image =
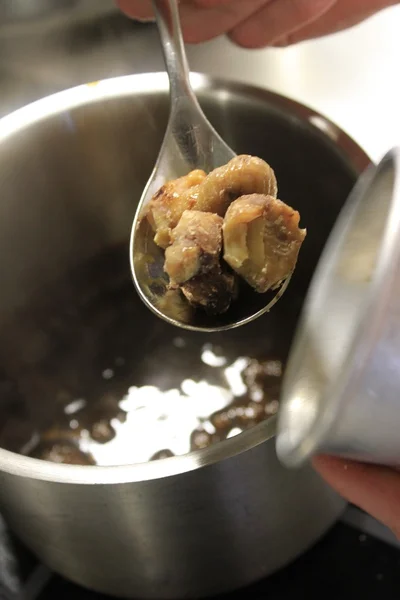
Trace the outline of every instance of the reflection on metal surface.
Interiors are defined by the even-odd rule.
[[[329,136],[333,141],[337,141],[340,134],[340,132],[335,125],[334,125],[326,119],[318,115],[312,115],[309,120],[315,126],[319,129],[325,134]]]
[[[152,372],[148,382],[141,385],[130,385],[124,394],[127,383],[141,378],[131,355],[122,360],[128,371],[115,366],[102,370],[105,392],[98,397],[97,405],[82,398],[71,400],[67,382],[60,383],[59,398],[65,395],[64,418],[57,414],[53,425],[48,429],[34,431],[31,438],[21,448],[21,453],[59,463],[88,464],[92,461],[98,465],[125,465],[140,463],[165,456],[182,455],[232,437],[277,413],[279,389],[283,369],[281,360],[256,361],[244,356],[233,360],[225,355],[221,347],[214,348],[210,343],[198,347],[190,339],[182,347],[171,348],[168,344],[163,351],[154,352]],[[71,365],[80,379],[83,395],[85,388],[85,372]],[[168,355],[175,353],[176,359],[168,366]],[[2,431],[3,440],[7,434],[7,422]],[[165,385],[166,380],[173,381],[176,387]],[[38,364],[36,380],[40,377],[41,368]],[[111,349],[115,343],[110,338],[107,343]],[[189,370],[184,366],[187,361],[192,365]],[[114,337],[119,338],[119,333],[115,330]],[[35,427],[34,417],[30,427]],[[40,401],[48,402],[45,396]],[[104,403],[105,395],[110,398]],[[181,368],[183,376],[178,375]]]

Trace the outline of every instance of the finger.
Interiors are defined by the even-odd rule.
[[[315,21],[305,26],[293,33],[285,36],[273,43],[273,46],[279,47],[283,47],[291,45],[307,40],[321,37],[342,31],[358,24],[370,17],[377,12],[376,1],[372,2],[364,2],[360,9],[354,12],[349,15],[349,9],[347,4],[341,3],[336,4],[325,14]],[[382,5],[379,10],[386,8],[394,3],[390,1]]]
[[[217,0],[183,0],[180,4],[180,17],[185,41],[189,43],[197,43],[209,40],[227,32],[233,28],[244,19],[246,19],[252,14],[257,11],[271,0]],[[127,15],[140,20],[147,20],[152,17],[153,13],[150,2],[141,0],[117,0],[118,7]]]
[[[331,8],[337,0],[273,0],[256,13],[232,29],[229,35],[232,40],[239,45],[248,48],[260,48],[268,45],[281,38],[282,36],[287,35],[299,29],[305,25],[317,19]]]
[[[204,8],[207,4],[206,0],[197,0],[196,5],[191,2],[186,4],[182,4],[180,10],[182,25],[185,41],[189,43],[198,43],[212,39],[226,33],[236,26],[244,19],[255,13],[263,6],[272,0],[238,0],[234,0],[219,2],[214,2],[212,7],[211,0],[208,2],[209,6]],[[204,5],[202,9],[200,5]]]
[[[309,40],[321,38],[328,35],[338,33],[357,25],[371,16],[376,13],[372,12],[371,13],[334,24],[321,20],[321,22],[318,21],[291,34],[283,37],[270,45],[273,47],[279,47],[284,48],[290,46]]]
[[[154,17],[150,0],[116,0],[117,7],[128,16],[140,20],[146,20]]]
[[[120,10],[130,17],[138,19],[152,17],[153,13],[151,0],[116,0],[116,3]],[[230,0],[191,0],[194,5],[200,8],[213,8],[232,1]],[[188,2],[189,0],[179,0]]]
[[[364,464],[331,457],[321,456],[313,459],[313,465],[321,475],[336,491],[352,503],[358,506],[385,524],[400,538],[400,473],[396,470],[385,467]]]
[[[222,5],[227,4],[232,2],[232,0],[192,0],[193,4],[201,8],[213,8],[218,7]]]
[[[154,17],[154,13],[151,0],[116,0],[116,3],[119,9],[129,17],[139,20],[146,20]],[[231,0],[177,0],[181,2],[191,3],[201,8],[215,7],[228,2]]]

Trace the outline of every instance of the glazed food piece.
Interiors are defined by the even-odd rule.
[[[231,202],[243,195],[255,193],[270,195],[276,197],[277,193],[277,181],[273,170],[266,162],[256,156],[240,155],[235,157],[225,165],[214,170],[204,179],[199,187],[195,205],[196,210],[209,211],[224,216]]]
[[[194,277],[183,285],[181,287],[182,292],[192,306],[204,309],[205,312],[210,315],[222,314],[227,311],[236,295],[236,283],[234,275],[228,271],[224,271],[221,267],[216,267],[205,275]]]
[[[188,303],[184,295],[183,296],[179,287],[174,288],[170,287],[164,294],[156,299],[156,307],[162,312],[166,314],[173,315],[179,322],[189,322],[195,309],[195,308]]]
[[[223,219],[216,214],[192,210],[184,212],[177,226],[172,232],[171,238],[172,244],[165,250],[165,270],[170,279],[171,288],[179,287],[191,305],[201,307],[209,314],[219,314],[225,312],[229,307],[234,294],[235,283],[233,274],[226,272],[221,264],[222,238],[222,231]]]
[[[277,181],[273,170],[266,162],[256,156],[238,155],[225,165],[214,170],[207,175],[202,171],[193,171],[186,176],[167,183],[156,193],[150,202],[146,215],[154,236],[155,243],[165,251],[164,269],[170,280],[169,290],[179,290],[193,308],[200,307],[210,314],[219,314],[227,311],[238,290],[237,274],[260,294],[278,288],[293,272],[306,231],[299,228],[299,213],[277,199]]]
[[[224,260],[259,293],[263,293],[278,286],[294,271],[301,245],[306,235],[306,230],[298,228],[300,217],[299,213],[281,201],[271,196],[258,194],[251,194],[235,200],[229,207],[225,215],[223,228],[224,246]]]
[[[199,185],[206,177],[206,172],[199,170],[195,170],[186,175],[176,180],[170,181],[164,184],[153,197],[147,208],[146,216],[155,234],[154,240],[159,247],[166,249],[171,242],[171,230],[176,227],[184,211],[194,208],[199,189]]]
[[[171,244],[165,251],[165,271],[169,276],[172,287],[184,283],[196,275],[202,275],[219,266],[222,247],[222,233],[223,219],[216,214],[192,210],[187,210],[183,214],[176,228],[172,231]]]
[[[243,195],[253,193],[261,193],[276,196],[277,192],[277,182],[273,171],[269,165],[260,158],[246,155],[241,155],[233,158],[228,164],[216,169],[207,175],[203,170],[194,170],[187,175],[164,184],[151,200],[147,209],[147,218],[155,234],[154,241],[164,250],[171,242],[171,230],[176,227],[182,215],[185,210],[199,210],[205,212],[211,212],[223,217],[230,203],[235,199]]]

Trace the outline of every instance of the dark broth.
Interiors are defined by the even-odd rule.
[[[277,311],[252,325],[232,332],[210,336],[182,331],[166,324],[153,315],[138,299],[130,277],[126,246],[116,248],[73,273],[44,294],[2,334],[8,348],[0,358],[3,371],[0,381],[0,446],[16,452],[55,462],[108,465],[129,464],[186,453],[234,436],[275,414],[277,410],[283,366],[291,336],[293,316],[297,312],[292,305],[292,320],[285,320]]]

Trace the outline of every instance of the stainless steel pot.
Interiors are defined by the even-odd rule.
[[[377,166],[371,165],[359,180],[335,224],[312,280],[290,355],[282,388],[277,437],[277,454],[284,464],[294,467],[301,464],[315,454],[332,454],[359,461],[396,467],[400,466],[399,403],[400,373],[397,365],[400,342],[398,297],[400,289],[399,263],[400,255],[400,150],[394,147]]]
[[[323,535],[340,514],[344,504],[308,466],[296,471],[285,470],[276,459],[274,444],[275,420],[269,420],[234,438],[186,456],[130,466],[92,467],[53,464],[0,449],[0,509],[19,537],[51,568],[78,583],[102,592],[128,597],[161,598],[200,597],[237,588],[267,575],[291,561]],[[156,158],[168,114],[168,83],[163,73],[114,79],[69,90],[24,108],[0,121],[0,365],[2,373],[34,371],[36,358],[43,351],[43,322],[34,311],[35,301],[62,278],[60,314],[67,309],[69,273],[93,257],[102,255],[111,247],[123,245],[119,268],[129,273],[128,238],[136,203]],[[328,234],[357,177],[369,162],[365,154],[335,126],[302,106],[262,90],[195,76],[192,81],[208,117],[235,151],[263,156],[275,166],[282,197],[300,210],[309,235],[289,291],[273,312],[250,326],[224,334],[223,341],[240,353],[245,349],[256,352],[280,343],[286,355],[308,284]],[[131,289],[137,320],[139,357],[146,345],[146,332],[141,323],[150,316]],[[151,352],[177,333],[169,325],[159,322]],[[14,410],[8,394],[0,395],[0,424]],[[40,403],[26,407],[38,415],[44,410]],[[21,325],[21,310],[30,317]]]

